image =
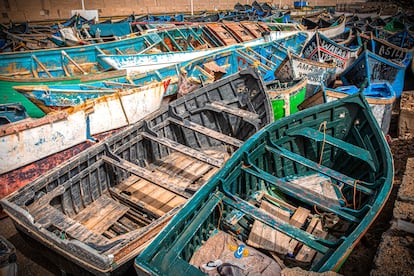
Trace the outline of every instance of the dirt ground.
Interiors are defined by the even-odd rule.
[[[394,166],[395,170],[394,185],[391,195],[380,215],[360,242],[355,248],[347,260],[342,266],[339,273],[346,276],[361,275],[369,275],[374,266],[374,258],[377,252],[377,249],[381,241],[382,234],[390,228],[390,223],[392,219],[395,200],[397,196],[398,189],[401,183],[405,168],[406,162],[408,157],[414,157],[414,150],[408,151],[407,148],[414,146],[414,139],[402,140],[396,139],[392,139],[391,148],[394,158]],[[399,255],[394,253],[390,258],[394,258]]]
[[[391,122],[390,133],[390,145],[394,161],[394,184],[392,192],[388,201],[380,215],[360,242],[355,248],[345,263],[338,272],[346,276],[361,275],[369,275],[374,267],[374,259],[381,241],[382,234],[390,228],[393,215],[393,211],[399,188],[401,184],[405,170],[414,170],[414,168],[410,168],[406,167],[407,159],[414,156],[414,138],[398,138],[398,117],[399,111],[397,105]],[[414,90],[414,77],[413,73],[407,70],[405,81],[404,91]],[[389,258],[398,258],[398,252],[393,251]],[[398,267],[391,268],[387,271],[400,271]],[[414,186],[409,188],[414,190]],[[414,267],[413,274],[414,276]]]

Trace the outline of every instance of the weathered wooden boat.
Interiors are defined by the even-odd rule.
[[[302,51],[302,56],[308,59],[321,62],[335,62],[337,67],[336,74],[343,72],[349,65],[353,63],[357,56],[358,48],[349,48],[345,46],[341,45],[337,43],[325,36],[316,31],[315,33],[305,45]]]
[[[291,81],[295,79],[307,77],[306,99],[308,98],[318,91],[319,91],[321,84],[330,87],[333,83],[335,81],[336,71],[337,68],[335,63],[324,63],[308,59],[302,58],[288,51],[287,55],[280,65],[275,71],[274,74],[277,79],[283,82]]]
[[[319,15],[326,11],[324,8],[306,8],[308,9],[302,8],[304,9],[294,9],[290,11],[291,17],[297,18],[308,17],[314,17]]]
[[[358,57],[352,65],[348,67],[345,71],[341,73],[340,77],[344,85],[355,85],[359,87],[364,84],[369,85],[377,81],[388,81],[392,86],[398,99],[401,95],[404,86],[405,68],[401,63],[395,63],[372,52],[368,50],[364,50]]]
[[[216,43],[220,45],[233,45],[242,42],[244,42],[262,37],[261,33],[270,31],[270,29],[267,25],[262,22],[225,22],[221,23],[217,22],[213,22],[205,24],[204,32],[207,39],[209,39],[212,43]]]
[[[385,37],[385,39],[389,42],[398,46],[399,47],[408,49],[412,50],[414,47],[414,35],[412,34],[407,30],[403,30],[403,31],[395,33],[391,35]]]
[[[345,16],[340,16],[328,27],[322,28],[318,28],[318,32],[329,38],[333,37],[339,34],[345,32],[346,18]]]
[[[303,33],[297,33],[290,36],[281,38],[276,40],[248,47],[239,48],[235,48],[228,50],[219,51],[207,56],[192,60],[180,67],[179,87],[177,93],[182,95],[190,92],[206,83],[213,82],[227,75],[230,75],[242,69],[249,67],[257,67],[265,82],[270,81],[275,79],[274,72],[282,62],[287,55],[288,48],[296,53],[300,52],[308,36]]]
[[[3,125],[18,121],[25,119],[29,117],[27,112],[24,106],[19,103],[12,103],[8,104],[0,104],[0,125]]]
[[[191,198],[135,260],[135,267],[139,275],[175,275],[184,273],[188,275],[205,275],[202,269],[207,268],[210,275],[227,268],[242,274],[260,275],[263,270],[272,271],[268,275],[279,275],[282,266],[301,266],[308,270],[322,272],[339,269],[353,249],[376,219],[391,193],[393,181],[393,161],[390,149],[368,105],[361,95],[357,94],[346,98],[302,111],[272,123],[251,137],[201,189]],[[221,264],[217,260],[228,264],[220,268],[213,266]],[[261,255],[256,250],[269,253]],[[278,262],[267,256],[273,256]]]
[[[1,200],[2,207],[15,223],[17,228],[84,269],[95,274],[121,273],[127,266],[132,265],[133,259],[161,229],[183,203],[221,167],[230,154],[243,144],[245,140],[273,119],[271,108],[261,80],[257,72],[251,70],[240,72],[172,102],[133,125],[91,147],[12,194]]]
[[[41,118],[30,118],[5,125],[0,127],[0,161],[2,165],[0,169],[0,175],[36,161],[48,156],[84,142],[88,139],[93,139],[94,135],[127,126],[141,119],[146,115],[154,111],[160,107],[164,94],[164,82],[155,82],[142,87],[126,88],[116,93],[87,101],[83,104],[58,112],[53,112]]]
[[[147,54],[116,55],[109,55],[103,54],[98,56],[102,61],[110,66],[114,69],[120,70],[124,69],[127,70],[127,74],[148,72],[176,64],[186,64],[184,63],[201,57],[208,56],[216,52],[252,46],[264,43],[265,42],[264,38],[259,38],[248,41],[226,46],[187,51],[175,52],[167,52]]]
[[[299,111],[298,106],[305,100],[306,94],[306,89],[307,79],[303,78],[287,82],[281,82],[278,80],[276,80],[266,83],[266,89],[272,104],[274,119],[277,120],[284,117],[295,113]]]
[[[138,85],[119,82],[114,82],[102,81],[99,86],[97,85],[85,85],[81,84],[77,85],[63,85],[47,86],[43,85],[25,86],[18,86],[12,87],[17,91],[22,94],[37,106],[45,113],[49,113],[54,111],[63,110],[70,107],[82,104],[88,100],[116,93],[121,93],[126,89],[138,88]]]
[[[374,82],[368,86],[361,89],[354,86],[341,86],[334,89],[328,88],[325,87],[324,92],[326,101],[328,102],[340,99],[353,94],[359,93],[361,92],[370,106],[373,114],[382,130],[385,135],[388,134],[391,121],[392,111],[394,103],[396,99],[396,95],[394,90],[391,85],[387,82]]]
[[[364,34],[360,34],[363,43],[367,43],[366,44],[367,49],[376,54],[395,63],[401,64],[407,68],[412,60],[413,55],[413,51],[408,49],[399,47],[383,39],[377,38],[371,32],[369,37]]]
[[[98,55],[104,53],[108,54],[119,53],[133,53],[144,52],[151,49],[158,48],[165,51],[173,51],[176,49],[191,49],[205,42],[201,37],[203,33],[202,28],[194,26],[192,27],[184,27],[158,31],[131,38],[110,42],[73,47],[62,49],[52,49],[33,51],[28,51],[21,53],[4,53],[0,54],[0,87],[1,103],[5,99],[14,102],[21,102],[26,108],[30,116],[35,117],[40,117],[44,115],[36,106],[32,104],[24,97],[13,90],[12,86],[24,84],[35,84],[78,83],[86,80],[103,80],[109,77],[125,76],[125,72],[104,72],[111,68],[107,65],[99,62]]]
[[[264,17],[263,20],[264,22],[275,23],[289,23],[290,21],[290,11],[277,11],[277,12],[272,14],[272,15]]]

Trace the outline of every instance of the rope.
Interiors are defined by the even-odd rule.
[[[321,131],[321,127],[323,126],[323,133],[324,135],[322,144],[321,149],[320,157],[319,161],[319,165],[323,164],[322,163],[323,153],[325,144],[326,136],[326,127],[327,123],[328,122],[324,121],[320,124],[318,131]]]
[[[356,207],[356,199],[357,185],[358,181],[357,178],[354,182],[353,197],[353,204],[354,210],[358,209]]]

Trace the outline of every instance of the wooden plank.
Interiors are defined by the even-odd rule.
[[[69,217],[66,216],[61,212],[49,205],[45,205],[43,209],[44,216],[36,222],[45,227],[52,225],[61,231],[63,235],[67,235],[71,238],[77,239],[84,242],[100,245],[107,243],[108,239],[102,236],[95,233],[87,228],[83,225]]]
[[[102,196],[78,213],[73,219],[84,225],[84,226],[98,234],[101,234],[105,231],[120,218],[127,212],[129,208],[123,205],[106,195],[102,195]]]
[[[303,245],[296,256],[296,260],[307,263],[311,262],[317,252],[309,247],[305,245]],[[324,238],[326,237],[328,233],[322,230],[322,224],[320,220],[315,218],[316,220],[316,224],[312,232],[313,235],[320,238]],[[313,219],[312,220],[309,226],[311,226]]]
[[[289,222],[292,226],[294,226],[298,228],[300,228],[304,225],[307,220],[307,219],[310,214],[310,210],[307,209],[300,206],[296,209],[296,210],[294,214],[292,216]],[[288,253],[293,254],[294,251],[299,242],[295,239],[291,239],[289,243],[288,252]]]
[[[163,137],[158,137],[148,133],[142,132],[142,136],[153,141],[163,145],[177,151],[201,161],[217,167],[221,167],[223,165],[223,161],[212,157],[192,148],[181,144],[177,142],[167,138]]]
[[[135,196],[128,196],[124,194],[118,194],[118,196],[122,198],[125,202],[130,202],[134,205],[138,206],[144,210],[148,211],[153,214],[160,217],[167,213],[163,210],[159,208],[154,208],[154,206],[145,202],[140,199],[141,195],[139,195],[141,191],[137,191],[134,195]],[[176,199],[175,203],[176,202],[183,203],[187,200],[184,198],[180,198],[182,199]],[[172,202],[172,200],[169,201]]]
[[[146,169],[126,160],[119,158],[119,161],[114,159],[107,156],[102,156],[102,160],[116,166],[126,170],[148,181],[180,196],[188,198],[192,195],[187,194],[184,190],[174,185],[172,185],[168,182],[154,175],[152,171]]]
[[[337,180],[351,187],[357,186],[356,187],[357,190],[370,195],[374,193],[373,189],[367,188],[370,184],[363,181],[359,181],[360,184],[356,185],[355,182],[357,180],[327,167],[319,164],[298,154],[297,154],[277,145],[273,146],[265,146],[266,150],[280,156],[284,157],[309,168],[315,171],[317,171],[329,177]],[[363,183],[365,185],[359,185]]]
[[[236,147],[240,147],[242,146],[244,142],[242,141],[222,133],[203,126],[195,123],[188,120],[182,119],[184,120],[178,120],[173,118],[169,118],[168,120],[173,123],[206,135],[223,142],[227,143]]]
[[[282,254],[286,254],[288,249],[289,243],[291,238],[285,234],[261,222],[256,220],[254,223],[247,242],[249,245],[267,250],[276,252]],[[288,222],[291,214],[287,211],[283,210],[268,202],[262,201],[260,208],[268,212],[270,216],[275,217],[283,221]]]
[[[220,112],[224,112],[240,117],[247,118],[253,120],[259,120],[259,115],[256,113],[251,112],[243,109],[237,108],[235,108],[222,102],[214,101],[216,102],[208,103],[207,102],[206,107],[209,107]]]

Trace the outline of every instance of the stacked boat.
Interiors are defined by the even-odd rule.
[[[94,33],[87,45],[0,54],[0,85],[9,102],[21,102],[23,106],[11,105],[0,110],[12,118],[0,126],[0,204],[20,231],[76,265],[75,274],[87,272],[104,275],[123,273],[134,266],[138,274],[165,275],[198,275],[230,272],[237,275],[258,274],[278,275],[284,267],[295,266],[318,272],[338,270],[381,211],[391,192],[393,175],[392,155],[385,138],[389,131],[392,109],[403,91],[405,74],[410,74],[414,44],[408,24],[401,27],[402,16],[365,19],[365,23],[352,15],[329,15],[316,9],[298,8],[290,13],[291,21],[280,23],[278,17],[287,18],[285,13],[255,2],[252,6],[237,5],[237,14],[194,15],[192,25],[163,17],[149,17],[117,22],[140,29],[135,35],[107,41]],[[293,21],[300,11],[307,15],[301,22]],[[110,23],[105,23],[100,30],[111,30]],[[257,21],[257,16],[265,16],[269,19]],[[236,17],[256,20],[237,21]]]

